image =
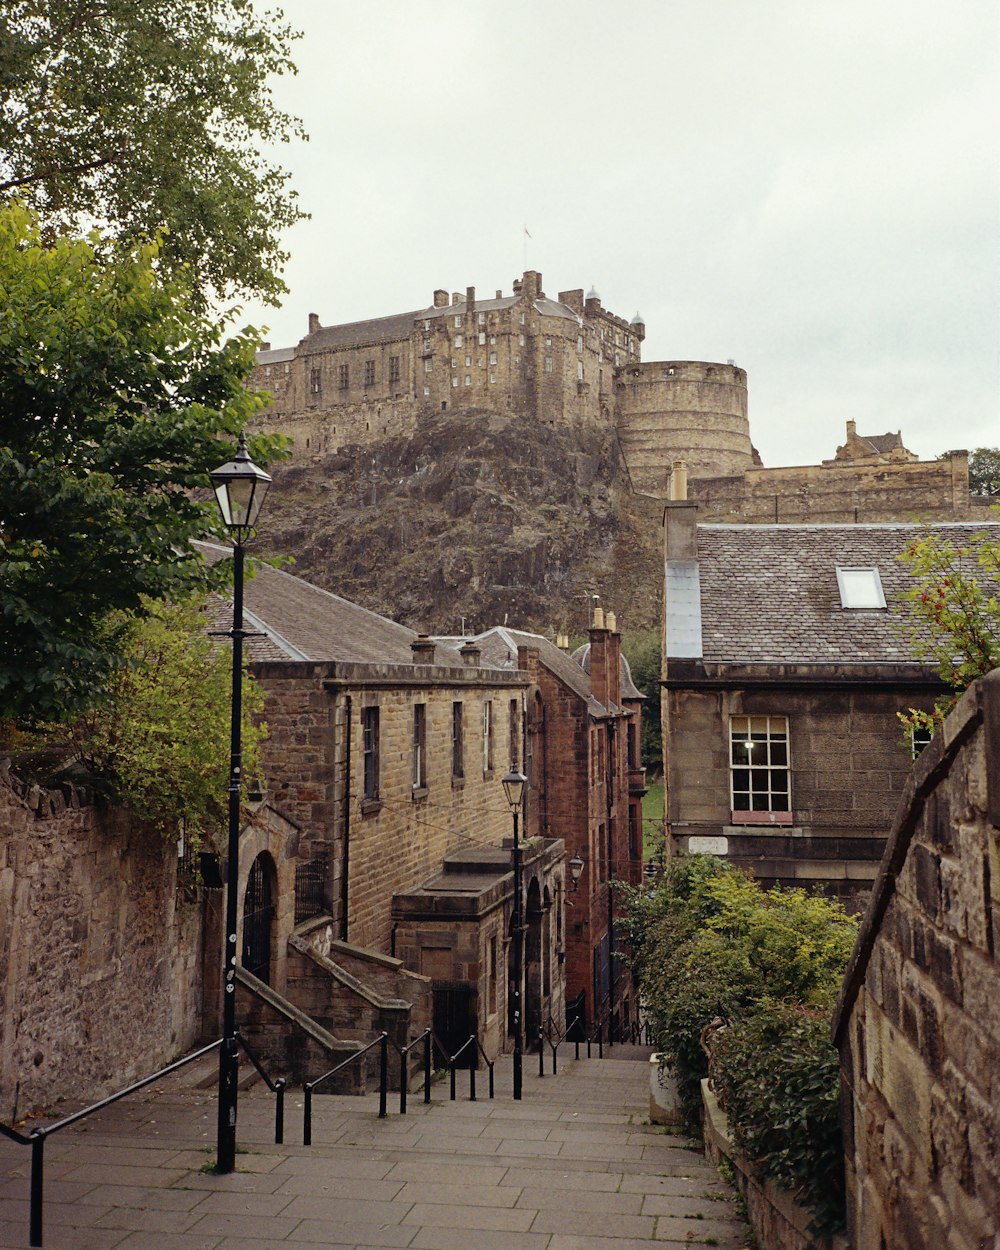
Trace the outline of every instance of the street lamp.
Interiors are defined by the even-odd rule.
[[[509,808],[513,817],[513,855],[514,893],[512,915],[513,959],[513,1001],[512,1006],[514,1030],[513,1081],[513,1098],[520,1101],[522,1094],[523,1015],[522,1008],[523,944],[522,907],[522,875],[521,846],[519,840],[519,819],[527,778],[517,768],[515,761],[510,770],[501,780]]]
[[[583,859],[578,854],[573,856],[569,862],[569,867],[571,876],[573,893],[577,891],[585,864]]]
[[[224,522],[230,532],[234,547],[234,583],[232,637],[231,749],[228,794],[228,850],[226,880],[226,909],[224,943],[223,1041],[220,1049],[217,1152],[217,1172],[230,1173],[235,1169],[238,1072],[235,1014],[235,973],[237,961],[237,905],[242,764],[241,758],[243,642],[244,545],[257,518],[272,478],[251,461],[242,432],[236,457],[209,474]]]

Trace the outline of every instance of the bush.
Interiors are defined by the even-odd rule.
[[[857,922],[834,900],[778,888],[765,891],[748,875],[711,856],[689,856],[672,862],[654,891],[626,890],[626,931],[655,1045],[671,1057],[688,1121],[696,1125],[701,1113],[700,1080],[709,1074],[709,1048],[722,1102],[737,1142],[761,1170],[802,1195],[816,1210],[815,1229],[835,1227],[842,1218],[843,1182],[839,1127],[839,1062],[829,1038],[829,1018],[855,938]],[[706,1029],[715,1035],[708,1046]]]
[[[734,1140],[762,1177],[771,1178],[795,1193],[815,1214],[809,1231],[819,1234],[835,1231],[844,1221],[844,1167],[839,1115],[839,1056],[831,1041],[829,1014],[780,1004],[763,1007],[718,1033],[714,1056],[714,1084],[731,1126]]]

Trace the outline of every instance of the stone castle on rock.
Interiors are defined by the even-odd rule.
[[[291,436],[296,460],[313,460],[346,447],[413,435],[420,416],[438,413],[517,413],[543,426],[604,428],[615,433],[632,493],[666,498],[674,465],[683,460],[690,480],[689,497],[697,501],[706,519],[754,522],[877,522],[919,514],[960,519],[969,515],[967,452],[949,452],[941,460],[921,461],[904,448],[899,433],[861,436],[849,420],[845,442],[821,465],[764,468],[751,440],[746,372],[733,362],[641,361],[645,325],[638,312],[630,322],[604,308],[597,291],[566,290],[553,299],[544,294],[541,273],[530,269],[514,281],[512,294],[479,299],[473,286],[455,294],[439,288],[428,307],[375,319],[325,327],[310,313],[308,333],[296,346],[276,349],[265,343],[258,357],[252,385],[272,393],[273,403],[258,423]]]

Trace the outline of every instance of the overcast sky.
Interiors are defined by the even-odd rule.
[[[329,325],[427,306],[436,287],[508,293],[525,266],[541,270],[546,293],[595,285],[606,307],[629,319],[639,309],[648,327],[642,359],[734,360],[748,371],[751,432],[766,465],[812,463],[832,455],[851,417],[863,434],[901,429],[906,445],[926,459],[949,448],[999,444],[1000,210],[998,5],[995,0],[643,0],[617,6],[590,0],[379,0],[284,0],[285,15],[305,34],[294,50],[300,74],[276,84],[278,103],[303,119],[311,141],[278,150],[312,219],[289,232],[288,296],[281,310],[246,307],[276,347],[291,345],[305,335],[310,311]]]

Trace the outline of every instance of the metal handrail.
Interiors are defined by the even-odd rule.
[[[388,1032],[382,1031],[375,1039],[357,1051],[315,1080],[304,1084],[304,1103],[303,1146],[312,1145],[312,1092],[321,1084],[362,1057],[376,1046],[380,1046],[380,1097],[378,1118],[386,1118],[388,1072]]]
[[[407,1099],[409,1080],[409,1067],[408,1063],[410,1051],[419,1043],[423,1041],[424,1093],[424,1103],[429,1104],[431,1100],[432,1042],[433,1037],[432,1030],[428,1025],[422,1033],[399,1049],[400,1059],[400,1100],[399,1113],[405,1116],[407,1109]]]
[[[432,1034],[434,1043],[444,1060],[449,1073],[450,1089],[450,1101],[456,1101],[456,1062],[470,1046],[481,1055],[488,1069],[489,1098],[493,1100],[495,1089],[494,1070],[495,1064],[488,1057],[477,1035],[473,1033],[453,1055],[449,1055],[436,1034]],[[475,1061],[469,1065],[469,1101],[477,1101]]]
[[[47,1137],[144,1088],[215,1050],[223,1044],[224,1039],[220,1038],[187,1056],[170,1064],[151,1075],[91,1105],[64,1117],[53,1124],[34,1128],[27,1136],[8,1126],[0,1124],[0,1133],[17,1144],[30,1145],[32,1150],[29,1215],[29,1247],[41,1247],[43,1232],[44,1147]]]
[[[253,1066],[270,1091],[276,1095],[275,1122],[275,1145],[283,1145],[284,1109],[284,1097],[287,1083],[284,1077],[279,1077],[273,1082],[252,1051],[241,1033],[237,1029],[236,1040],[238,1045],[250,1060]]]

